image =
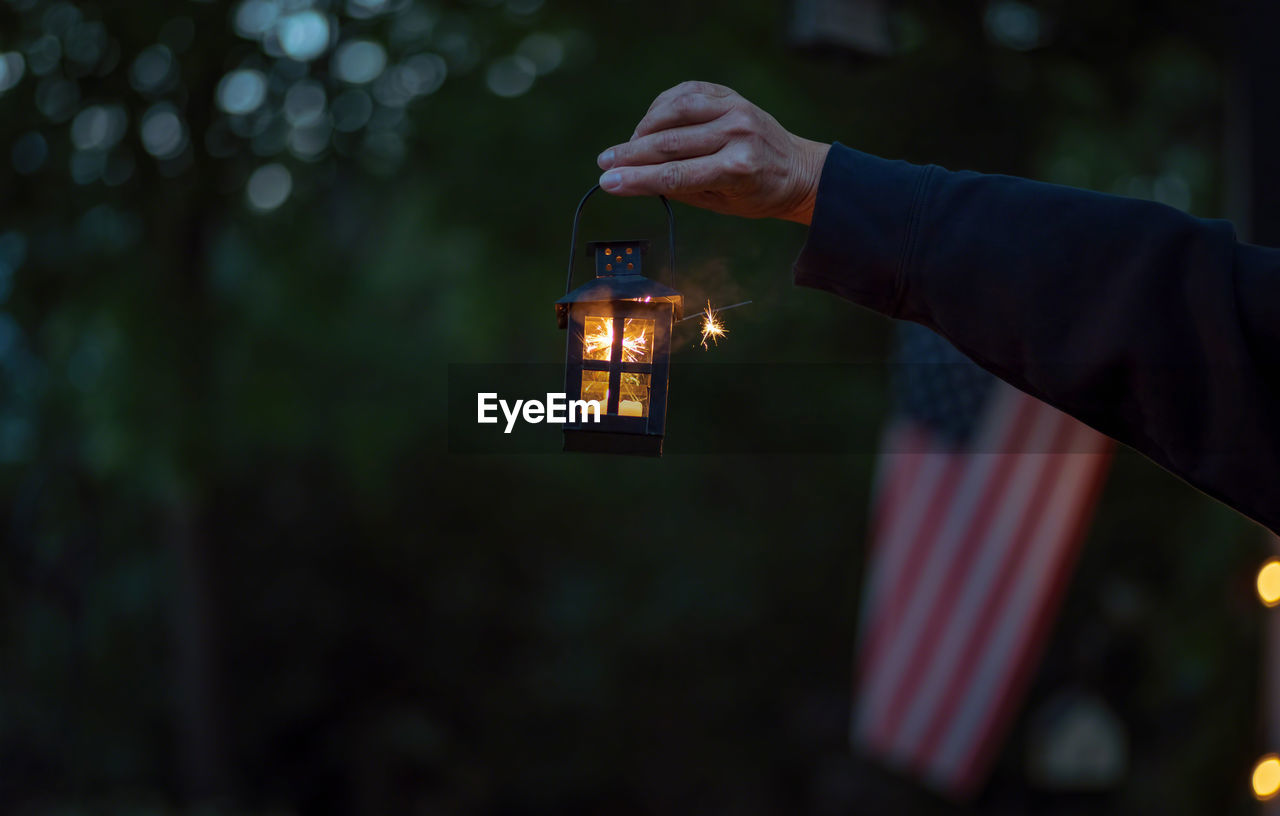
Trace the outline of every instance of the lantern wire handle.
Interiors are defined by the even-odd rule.
[[[571,243],[565,294],[571,292],[576,252],[576,243],[581,212],[588,200],[594,194],[601,189],[597,183],[582,198],[575,211],[571,233]],[[676,256],[674,215],[668,199],[660,194],[658,197],[666,210],[668,223],[669,239],[670,276],[671,287],[675,289],[675,274]]]

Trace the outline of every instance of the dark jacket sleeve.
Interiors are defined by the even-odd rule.
[[[1229,222],[1198,219],[1165,205],[1005,176],[963,172],[886,160],[835,144],[824,166],[808,238],[795,266],[795,282],[834,293],[889,316],[918,322],[935,330],[980,365],[1015,386],[1141,452],[1195,486],[1280,533],[1280,251],[1239,243]]]

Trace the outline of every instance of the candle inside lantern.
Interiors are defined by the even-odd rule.
[[[633,372],[623,372],[620,379],[621,389],[619,397],[618,415],[643,418],[648,416],[648,404],[650,396],[650,375]]]

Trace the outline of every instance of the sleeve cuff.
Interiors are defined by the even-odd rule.
[[[904,272],[910,261],[923,192],[934,167],[884,159],[834,143],[828,153],[819,182],[814,212],[806,242],[793,267],[795,284],[823,290],[891,316],[897,316],[903,295]]]

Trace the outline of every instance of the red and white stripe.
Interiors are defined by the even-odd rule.
[[[961,798],[972,793],[983,779],[1043,645],[1108,466],[1112,442],[1056,409],[999,382],[972,442],[960,451],[917,425],[903,421],[889,431],[877,483],[872,542],[860,618],[852,738],[856,746],[892,766],[916,774],[941,791]]]

